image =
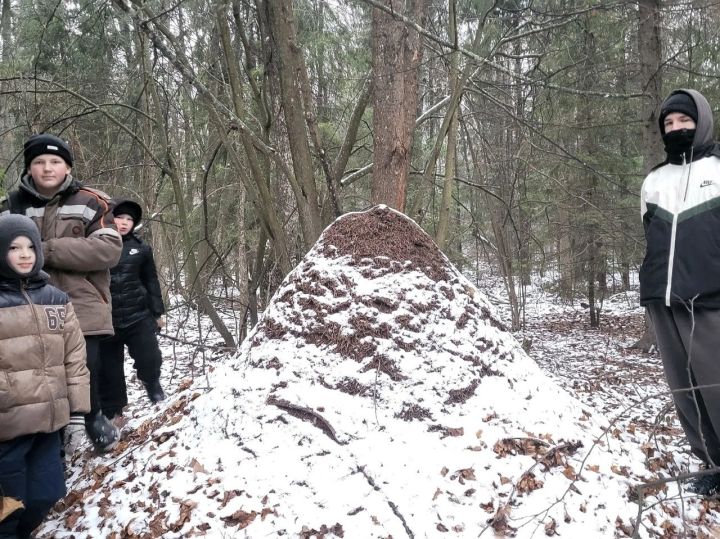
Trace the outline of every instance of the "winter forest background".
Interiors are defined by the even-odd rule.
[[[620,292],[636,303],[636,273],[645,249],[639,212],[639,190],[644,174],[664,157],[657,122],[658,103],[673,88],[688,87],[702,91],[714,108],[720,106],[720,6],[719,2],[639,0],[635,2],[438,0],[0,0],[0,160],[3,190],[12,189],[22,171],[22,141],[31,133],[49,131],[69,141],[75,153],[74,176],[114,196],[135,198],[146,211],[144,236],[152,243],[166,293],[173,298],[174,325],[197,326],[191,340],[235,349],[258,322],[281,283],[338,216],[383,202],[415,219],[470,282],[499,284],[492,299],[502,306],[510,331],[529,335],[522,347],[547,350],[530,323],[552,320],[552,335],[580,333],[572,346],[553,351],[552,359],[533,358],[549,371],[565,368],[562,359],[580,356],[589,363],[574,371],[577,392],[601,391],[582,376],[607,368],[609,334],[622,341],[623,351],[643,336],[641,311],[614,316],[613,302]],[[622,384],[628,371],[651,384],[661,382],[657,357],[617,355],[634,366],[612,382]],[[558,321],[529,299],[537,289],[575,313]],[[673,532],[703,518],[674,511]],[[509,531],[501,506],[492,507],[497,533]],[[666,400],[638,415],[652,422],[654,414],[669,411]],[[616,526],[619,534],[639,533],[624,516]],[[657,535],[668,529],[659,516],[648,527]],[[635,433],[637,416],[617,423]],[[543,524],[544,534],[554,535],[556,524]],[[174,341],[177,346],[192,344],[185,336]],[[628,404],[618,392],[616,405]]]
[[[5,189],[12,187],[21,171],[21,143],[28,134],[48,130],[70,141],[76,153],[75,176],[113,195],[138,198],[152,217],[152,240],[170,286],[210,313],[220,284],[239,290],[239,327],[221,332],[228,345],[241,339],[279,283],[338,213],[365,208],[374,200],[405,209],[464,272],[482,279],[481,264],[488,261],[504,277],[516,328],[522,326],[525,307],[523,290],[534,275],[553,271],[557,293],[567,302],[585,296],[593,326],[602,323],[596,310],[609,291],[627,288],[643,254],[638,195],[643,172],[660,160],[663,151],[657,134],[656,105],[674,87],[697,87],[714,104],[720,102],[717,71],[719,6],[713,2],[530,2],[473,0],[353,1],[301,0],[291,1],[2,1],[0,25],[1,56],[0,155]],[[403,196],[393,197],[382,185],[405,181]]]

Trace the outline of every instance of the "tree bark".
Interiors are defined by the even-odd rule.
[[[645,101],[642,111],[643,128],[642,132],[643,174],[647,174],[653,166],[661,160],[663,155],[663,148],[658,121],[659,106],[662,100],[662,73],[661,69],[662,55],[660,36],[660,0],[638,0],[638,50],[640,61],[640,87],[648,96]],[[630,347],[648,350],[657,342],[649,317],[646,312],[645,317],[645,329],[639,340]]]
[[[663,159],[664,151],[658,121],[659,107],[662,100],[662,74],[661,69],[662,57],[660,37],[660,0],[638,0],[638,50],[640,61],[640,87],[647,96],[643,102],[642,113],[643,128],[642,133],[643,174],[647,174],[651,168]]]
[[[0,14],[0,36],[2,40],[2,52],[1,56],[3,63],[9,62],[13,50],[12,43],[12,4],[11,0],[2,0],[2,10]]]
[[[449,224],[452,206],[452,196],[455,183],[457,150],[458,110],[455,106],[451,113],[447,136],[446,149],[445,170],[442,194],[438,217],[438,225],[435,238],[436,243],[441,250],[445,251],[447,247]],[[455,51],[451,54],[448,75],[448,84],[452,95],[459,91],[456,87],[459,83],[458,77],[459,53]],[[448,0],[449,15],[448,28],[448,33],[451,41],[457,46],[457,36],[455,0]]]
[[[305,117],[306,112],[303,100],[301,85],[303,78],[301,71],[305,65],[300,59],[301,53],[296,34],[292,0],[273,0],[268,2],[274,47],[279,59],[279,72],[283,109],[292,161],[295,183],[292,184],[297,205],[299,218],[306,250],[312,246],[322,231],[322,220],[317,189],[315,183],[313,162],[306,128]]]
[[[371,194],[371,203],[384,204],[403,212],[405,207],[411,157],[413,135],[418,98],[417,72],[422,56],[421,38],[418,32],[378,8],[372,8],[372,49],[374,86],[373,99],[373,149],[374,159]],[[426,0],[384,0],[384,4],[395,12],[403,13],[403,5],[408,4],[404,14],[422,23],[424,16]]]
[[[598,269],[601,265],[602,254],[599,247],[598,229],[594,215],[597,186],[597,178],[591,170],[586,169],[585,176],[582,180],[584,184],[580,189],[582,202],[578,216],[581,226],[583,252],[582,256],[583,262],[582,266],[587,287],[587,295],[589,307],[590,326],[594,328],[600,327],[600,312],[596,296],[596,284]],[[583,27],[583,60],[580,74],[584,89],[589,90],[597,85],[596,52],[595,36],[591,24],[590,16],[585,16]],[[593,122],[593,108],[590,97],[586,95],[581,97],[578,109],[578,125],[585,127],[581,136],[580,147],[583,155],[591,157],[597,154],[598,147],[595,133],[591,129]]]

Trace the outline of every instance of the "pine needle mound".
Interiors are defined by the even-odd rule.
[[[379,409],[407,420],[431,419],[428,406],[446,407],[465,402],[471,397],[484,377],[501,375],[490,366],[496,362],[511,362],[518,348],[514,340],[506,338],[502,324],[491,312],[490,305],[452,266],[427,234],[408,218],[386,207],[377,207],[367,212],[350,214],[340,219],[326,230],[314,248],[281,287],[251,341],[249,358],[252,366],[282,370],[288,359],[285,351],[287,340],[291,339],[302,346],[301,355],[314,365],[314,383],[328,390],[337,390],[373,400],[373,414]],[[284,386],[271,391],[273,397],[283,394]]]
[[[627,502],[624,477],[611,471],[618,466],[614,454],[594,442],[601,432],[591,413],[549,380],[505,329],[485,297],[458,272],[427,235],[410,218],[380,205],[366,212],[346,214],[326,229],[317,243],[282,283],[260,321],[237,355],[217,367],[208,379],[210,390],[202,392],[203,380],[189,387],[159,415],[148,421],[142,439],[119,448],[113,457],[118,464],[99,478],[81,480],[75,494],[85,509],[102,500],[103,516],[86,511],[71,522],[75,529],[127,530],[131,537],[187,537],[204,534],[214,537],[436,537],[441,535],[475,537],[487,527],[502,535],[532,536],[541,526],[567,536],[611,536],[618,518],[627,522],[637,509]],[[132,496],[148,491],[156,493],[153,503],[135,502],[134,511],[124,510]],[[624,446],[625,456],[639,449]]]

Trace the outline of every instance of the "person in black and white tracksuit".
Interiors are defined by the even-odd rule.
[[[710,469],[720,466],[720,308],[720,149],[713,139],[713,116],[707,100],[696,90],[681,89],[671,93],[661,106],[659,121],[667,158],[645,178],[641,191],[641,211],[647,244],[646,253],[640,272],[640,288],[641,304],[646,306],[654,327],[667,381],[672,391],[676,410],[692,451]],[[711,473],[695,478],[688,486],[689,490],[701,495],[720,495],[720,473]]]
[[[151,247],[140,239],[134,232],[142,217],[141,206],[132,200],[117,200],[114,205],[113,212],[116,226],[123,239],[122,255],[117,265],[111,269],[112,316],[115,335],[100,342],[100,356],[104,364],[103,376],[100,387],[103,413],[110,419],[120,416],[124,407],[128,404],[124,367],[124,349],[127,344],[129,355],[133,358],[138,377],[144,385],[150,401],[154,403],[164,400],[165,396],[160,383],[162,357],[155,332],[164,325],[163,315],[165,310]]]

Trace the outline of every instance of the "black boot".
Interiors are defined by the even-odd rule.
[[[160,384],[159,379],[148,383],[144,383],[145,388],[147,392],[149,398],[153,403],[157,403],[165,400],[166,396]]]
[[[711,497],[720,495],[720,473],[716,473],[712,474],[704,475],[695,478],[690,481],[686,488],[688,491],[704,497]]]
[[[86,432],[91,441],[98,452],[106,452],[112,450],[119,440],[120,434],[118,430],[100,411],[93,415],[87,415],[85,418],[85,424]]]

